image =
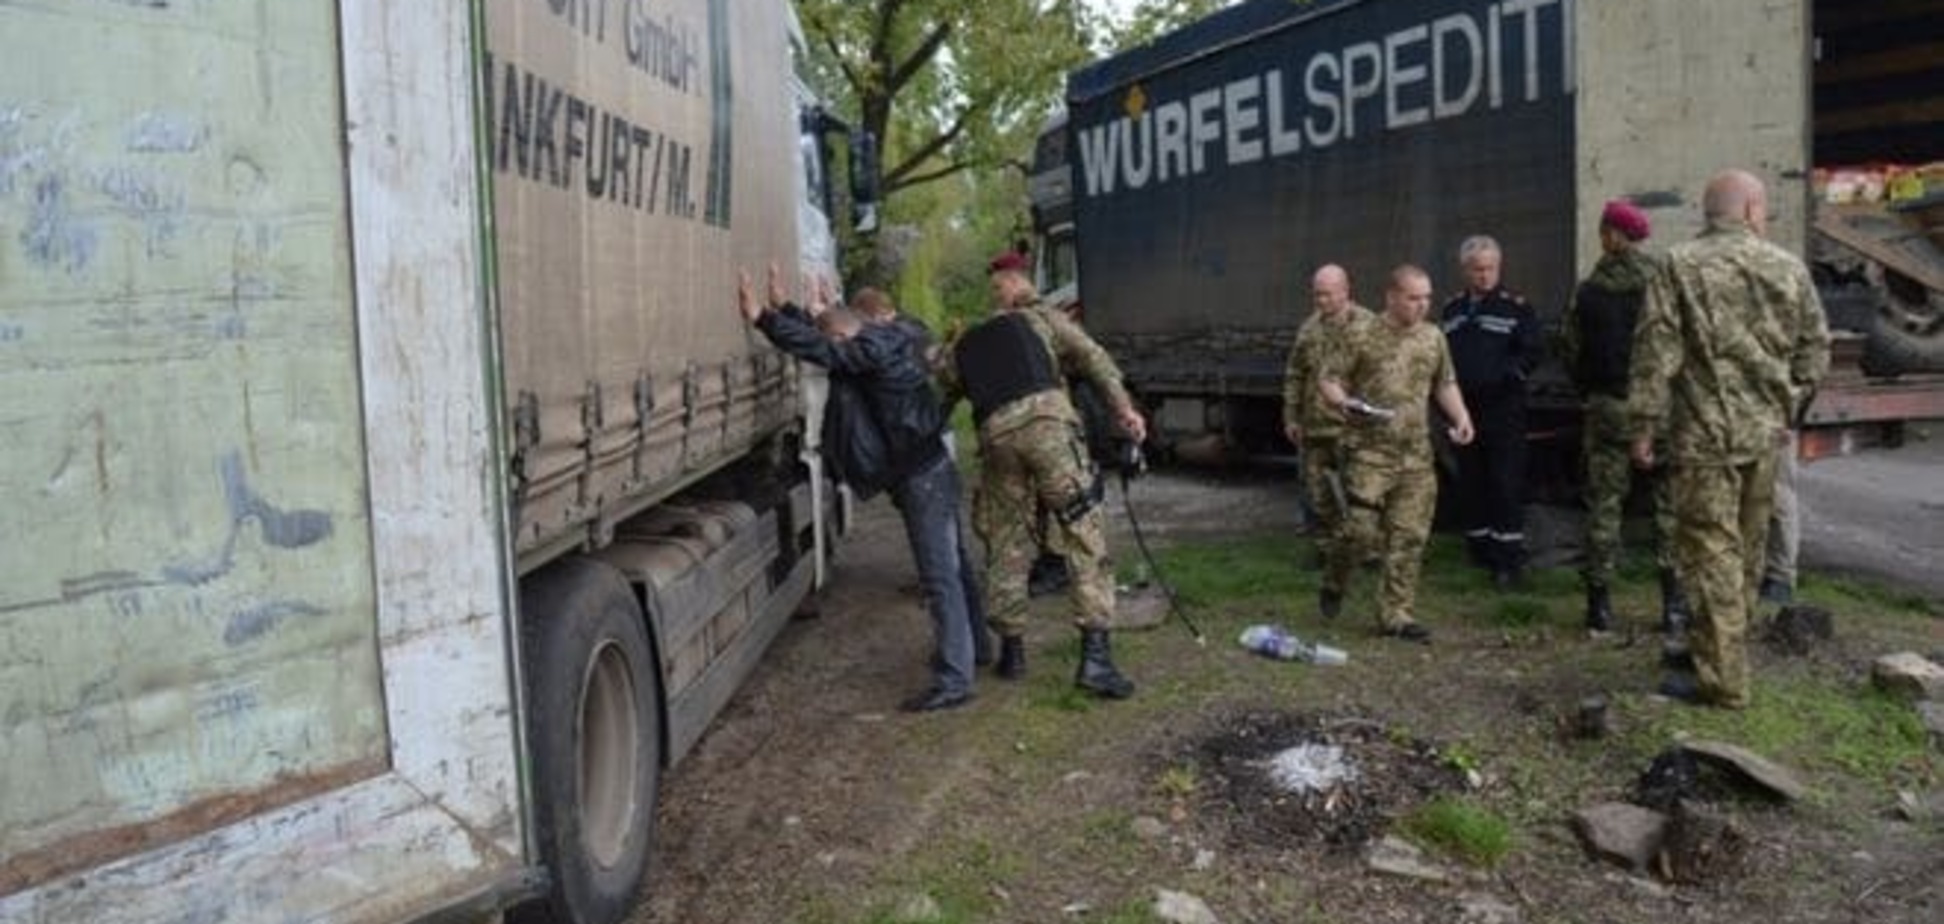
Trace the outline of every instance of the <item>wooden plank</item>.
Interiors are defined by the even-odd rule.
[[[1944,376],[1911,376],[1887,381],[1851,381],[1829,386],[1818,391],[1805,417],[1805,426],[1847,424],[1880,421],[1944,419]]]
[[[395,773],[310,800],[67,879],[52,887],[0,897],[0,921],[16,924],[219,922],[328,921],[337,924],[389,924],[414,918],[499,881],[518,863],[478,837]]]
[[[1818,114],[1816,128],[1819,133],[1838,133],[1856,131],[1878,130],[1903,125],[1917,126],[1944,122],[1944,96],[1917,100],[1889,102],[1873,106],[1845,109],[1839,112]]]
[[[1854,227],[1833,211],[1825,210],[1817,215],[1814,225],[1817,230],[1887,267],[1903,274],[1937,292],[1944,292],[1944,272],[1934,263],[1917,258],[1895,245]]]
[[[1815,82],[1819,85],[1927,72],[1939,68],[1939,62],[1944,62],[1944,42],[1931,42],[1885,51],[1819,62],[1814,67]]]

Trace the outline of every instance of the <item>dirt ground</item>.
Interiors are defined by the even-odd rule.
[[[1802,595],[1838,613],[1838,637],[1802,659],[1757,649],[1758,707],[1743,715],[1708,714],[1651,697],[1654,643],[1633,630],[1595,639],[1577,631],[1577,581],[1567,566],[1574,515],[1537,510],[1535,541],[1560,546],[1527,595],[1502,601],[1444,545],[1427,567],[1422,617],[1439,635],[1429,648],[1376,638],[1370,630],[1368,577],[1338,624],[1316,617],[1306,544],[1287,537],[1295,506],[1287,475],[1258,473],[1241,479],[1166,473],[1136,483],[1134,501],[1150,539],[1208,635],[1203,646],[1177,625],[1116,635],[1117,657],[1142,688],[1128,703],[1094,704],[1069,690],[1076,648],[1056,600],[1037,603],[1027,681],[1010,684],[985,675],[970,707],[930,717],[899,714],[894,703],[924,684],[928,632],[896,515],[879,502],[844,544],[819,618],[793,623],[696,750],[664,779],[656,860],[636,924],[779,922],[1148,922],[1158,888],[1199,895],[1223,921],[1944,921],[1944,823],[1896,815],[1898,791],[1935,792],[1941,764],[1902,706],[1868,693],[1867,662],[1885,650],[1944,650],[1935,598],[1811,577]],[[1510,827],[1509,849],[1492,862],[1469,862],[1418,836],[1445,883],[1372,873],[1359,845],[1263,830],[1281,817],[1230,798],[1234,762],[1208,758],[1237,727],[1312,726],[1318,716],[1383,731],[1358,742],[1422,742],[1444,778],[1471,778],[1449,791]],[[1736,798],[1720,806],[1747,844],[1732,870],[1703,883],[1675,885],[1587,858],[1565,821],[1577,807],[1626,796],[1650,759],[1683,732],[1760,745],[1807,777],[1813,796],[1787,808]],[[1236,647],[1235,633],[1256,621],[1278,621],[1350,651],[1350,664],[1334,669],[1265,660]],[[1603,741],[1572,740],[1559,731],[1573,707],[1594,693],[1610,697],[1616,733]],[[1637,566],[1617,601],[1636,630],[1650,619],[1650,577]],[[1124,576],[1142,572],[1117,502],[1115,553]],[[1406,833],[1414,799],[1404,798],[1373,826]]]

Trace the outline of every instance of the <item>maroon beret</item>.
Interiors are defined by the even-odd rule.
[[[1028,270],[1029,266],[1027,258],[1024,254],[1014,250],[1008,250],[1000,253],[991,260],[988,265],[988,272],[993,273],[1010,270],[1024,272]]]
[[[1602,225],[1612,227],[1632,241],[1642,241],[1651,235],[1651,221],[1644,212],[1630,202],[1617,199],[1606,202],[1601,219]]]

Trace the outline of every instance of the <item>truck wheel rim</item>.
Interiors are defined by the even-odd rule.
[[[580,710],[580,827],[586,852],[603,867],[613,867],[624,853],[635,816],[639,727],[632,674],[625,653],[613,641],[606,641],[590,657]]]

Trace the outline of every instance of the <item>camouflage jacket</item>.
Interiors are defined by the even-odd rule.
[[[1110,412],[1132,404],[1119,371],[1109,354],[1068,317],[1036,300],[1012,310],[1022,312],[1045,345],[1061,373],[1071,379],[1084,379],[1092,383],[1105,399]],[[1079,423],[1079,416],[1065,388],[1046,390],[1017,399],[992,412],[980,426],[980,438],[987,440],[1000,437],[1036,420],[1049,418]],[[965,396],[953,357],[956,341],[943,351],[937,370],[947,409]]]
[[[1763,239],[1740,221],[1713,220],[1699,238],[1672,248],[1661,271],[1652,278],[1633,343],[1628,413],[1635,438],[1666,431],[1671,459],[1677,463],[1712,465],[1745,464],[1775,450],[1775,432],[1791,423],[1798,405],[1828,370],[1830,338],[1821,305],[1807,268],[1796,256]]]
[[[1336,321],[1326,321],[1320,313],[1312,312],[1300,326],[1286,363],[1283,387],[1283,423],[1301,425],[1305,439],[1333,439],[1340,435],[1343,425],[1343,417],[1323,399],[1318,385],[1325,358],[1341,352],[1361,327],[1374,321],[1373,313],[1353,302],[1341,313]]]
[[[1386,451],[1404,462],[1430,465],[1429,414],[1430,399],[1440,386],[1456,383],[1456,374],[1445,335],[1435,323],[1421,322],[1406,329],[1381,316],[1359,328],[1344,349],[1326,358],[1320,376],[1338,381],[1349,395],[1396,414],[1389,420],[1354,421],[1347,427],[1345,439],[1351,448]]]

